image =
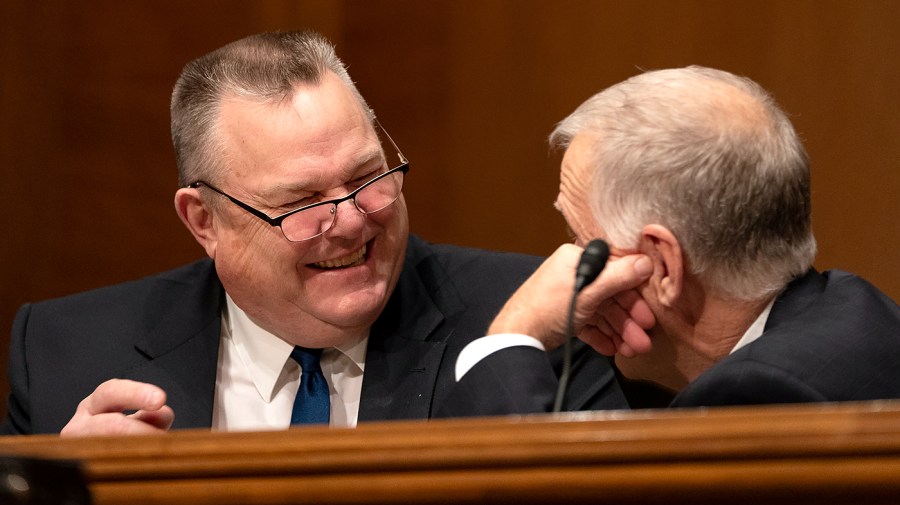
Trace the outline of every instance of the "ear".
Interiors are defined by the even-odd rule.
[[[639,250],[653,261],[654,272],[648,282],[651,289],[655,290],[656,299],[663,305],[669,307],[673,306],[683,294],[685,278],[685,262],[680,244],[674,234],[664,226],[656,224],[645,225],[641,232]]]
[[[192,234],[199,244],[203,247],[210,258],[215,259],[217,240],[217,232],[212,211],[203,201],[197,189],[187,188],[181,188],[176,192],[174,201],[177,214],[183,223]]]

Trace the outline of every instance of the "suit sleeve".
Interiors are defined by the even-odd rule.
[[[23,434],[31,434],[30,414],[28,408],[28,380],[25,347],[25,337],[27,325],[30,316],[31,306],[26,304],[20,309],[15,318],[10,339],[8,370],[8,378],[10,389],[7,405],[7,413],[0,428],[0,434],[4,435]]]
[[[539,349],[527,346],[515,346],[496,351],[480,361],[469,370],[455,386],[437,411],[437,417],[460,417],[549,412],[552,408],[558,381],[546,353]]]

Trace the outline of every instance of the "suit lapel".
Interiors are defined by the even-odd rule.
[[[370,332],[359,412],[359,421],[395,419],[424,419],[429,417],[439,371],[445,353],[446,341],[452,331],[445,323],[446,313],[455,309],[451,304],[437,301],[434,292],[440,284],[441,273],[427,268],[429,261],[417,257],[418,242],[411,236],[409,250],[399,282],[389,302]]]
[[[220,315],[224,292],[216,276],[212,261],[203,261],[185,275],[176,275],[162,279],[148,297],[147,319],[142,323],[146,330],[145,337],[136,342],[135,349],[149,359],[145,365],[132,370],[125,378],[156,384],[166,391],[168,403],[176,413],[173,428],[211,427],[221,322]]]

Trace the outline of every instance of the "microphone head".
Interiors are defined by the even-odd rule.
[[[587,244],[581,257],[576,272],[576,284],[575,288],[576,292],[580,292],[583,288],[595,280],[605,266],[610,254],[608,246],[606,242],[600,239],[594,239]]]

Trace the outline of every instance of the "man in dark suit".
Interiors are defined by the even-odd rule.
[[[900,307],[863,279],[841,271],[817,272],[811,268],[816,248],[810,224],[810,182],[807,155],[789,120],[762,88],[752,81],[715,69],[691,67],[643,73],[593,96],[559,124],[551,136],[552,143],[565,149],[557,205],[575,236],[577,245],[562,246],[514,295],[491,325],[487,343],[479,340],[463,351],[457,373],[461,380],[443,408],[454,415],[543,411],[551,407],[557,382],[541,349],[556,349],[564,340],[565,320],[582,246],[595,237],[609,241],[613,257],[602,276],[581,294],[574,320],[578,337],[603,353],[613,356],[631,407],[688,406],[836,401],[900,398]],[[628,290],[633,279],[646,276],[636,293]]]
[[[502,303],[539,263],[535,258],[431,245],[410,235],[402,185],[409,163],[378,123],[328,42],[314,33],[265,33],[237,41],[187,64],[174,89],[171,107],[173,136],[181,187],[174,196],[177,214],[210,258],[143,280],[22,307],[13,326],[9,369],[11,392],[4,433],[60,432],[64,435],[152,433],[174,428],[205,427],[226,430],[283,428],[315,409],[317,420],[336,426],[353,426],[365,420],[429,417],[453,384],[453,365],[460,348],[482,333]],[[578,408],[613,407],[624,403],[607,359],[585,348],[580,361],[587,377]],[[298,401],[300,389],[316,407],[325,404],[324,412]]]

